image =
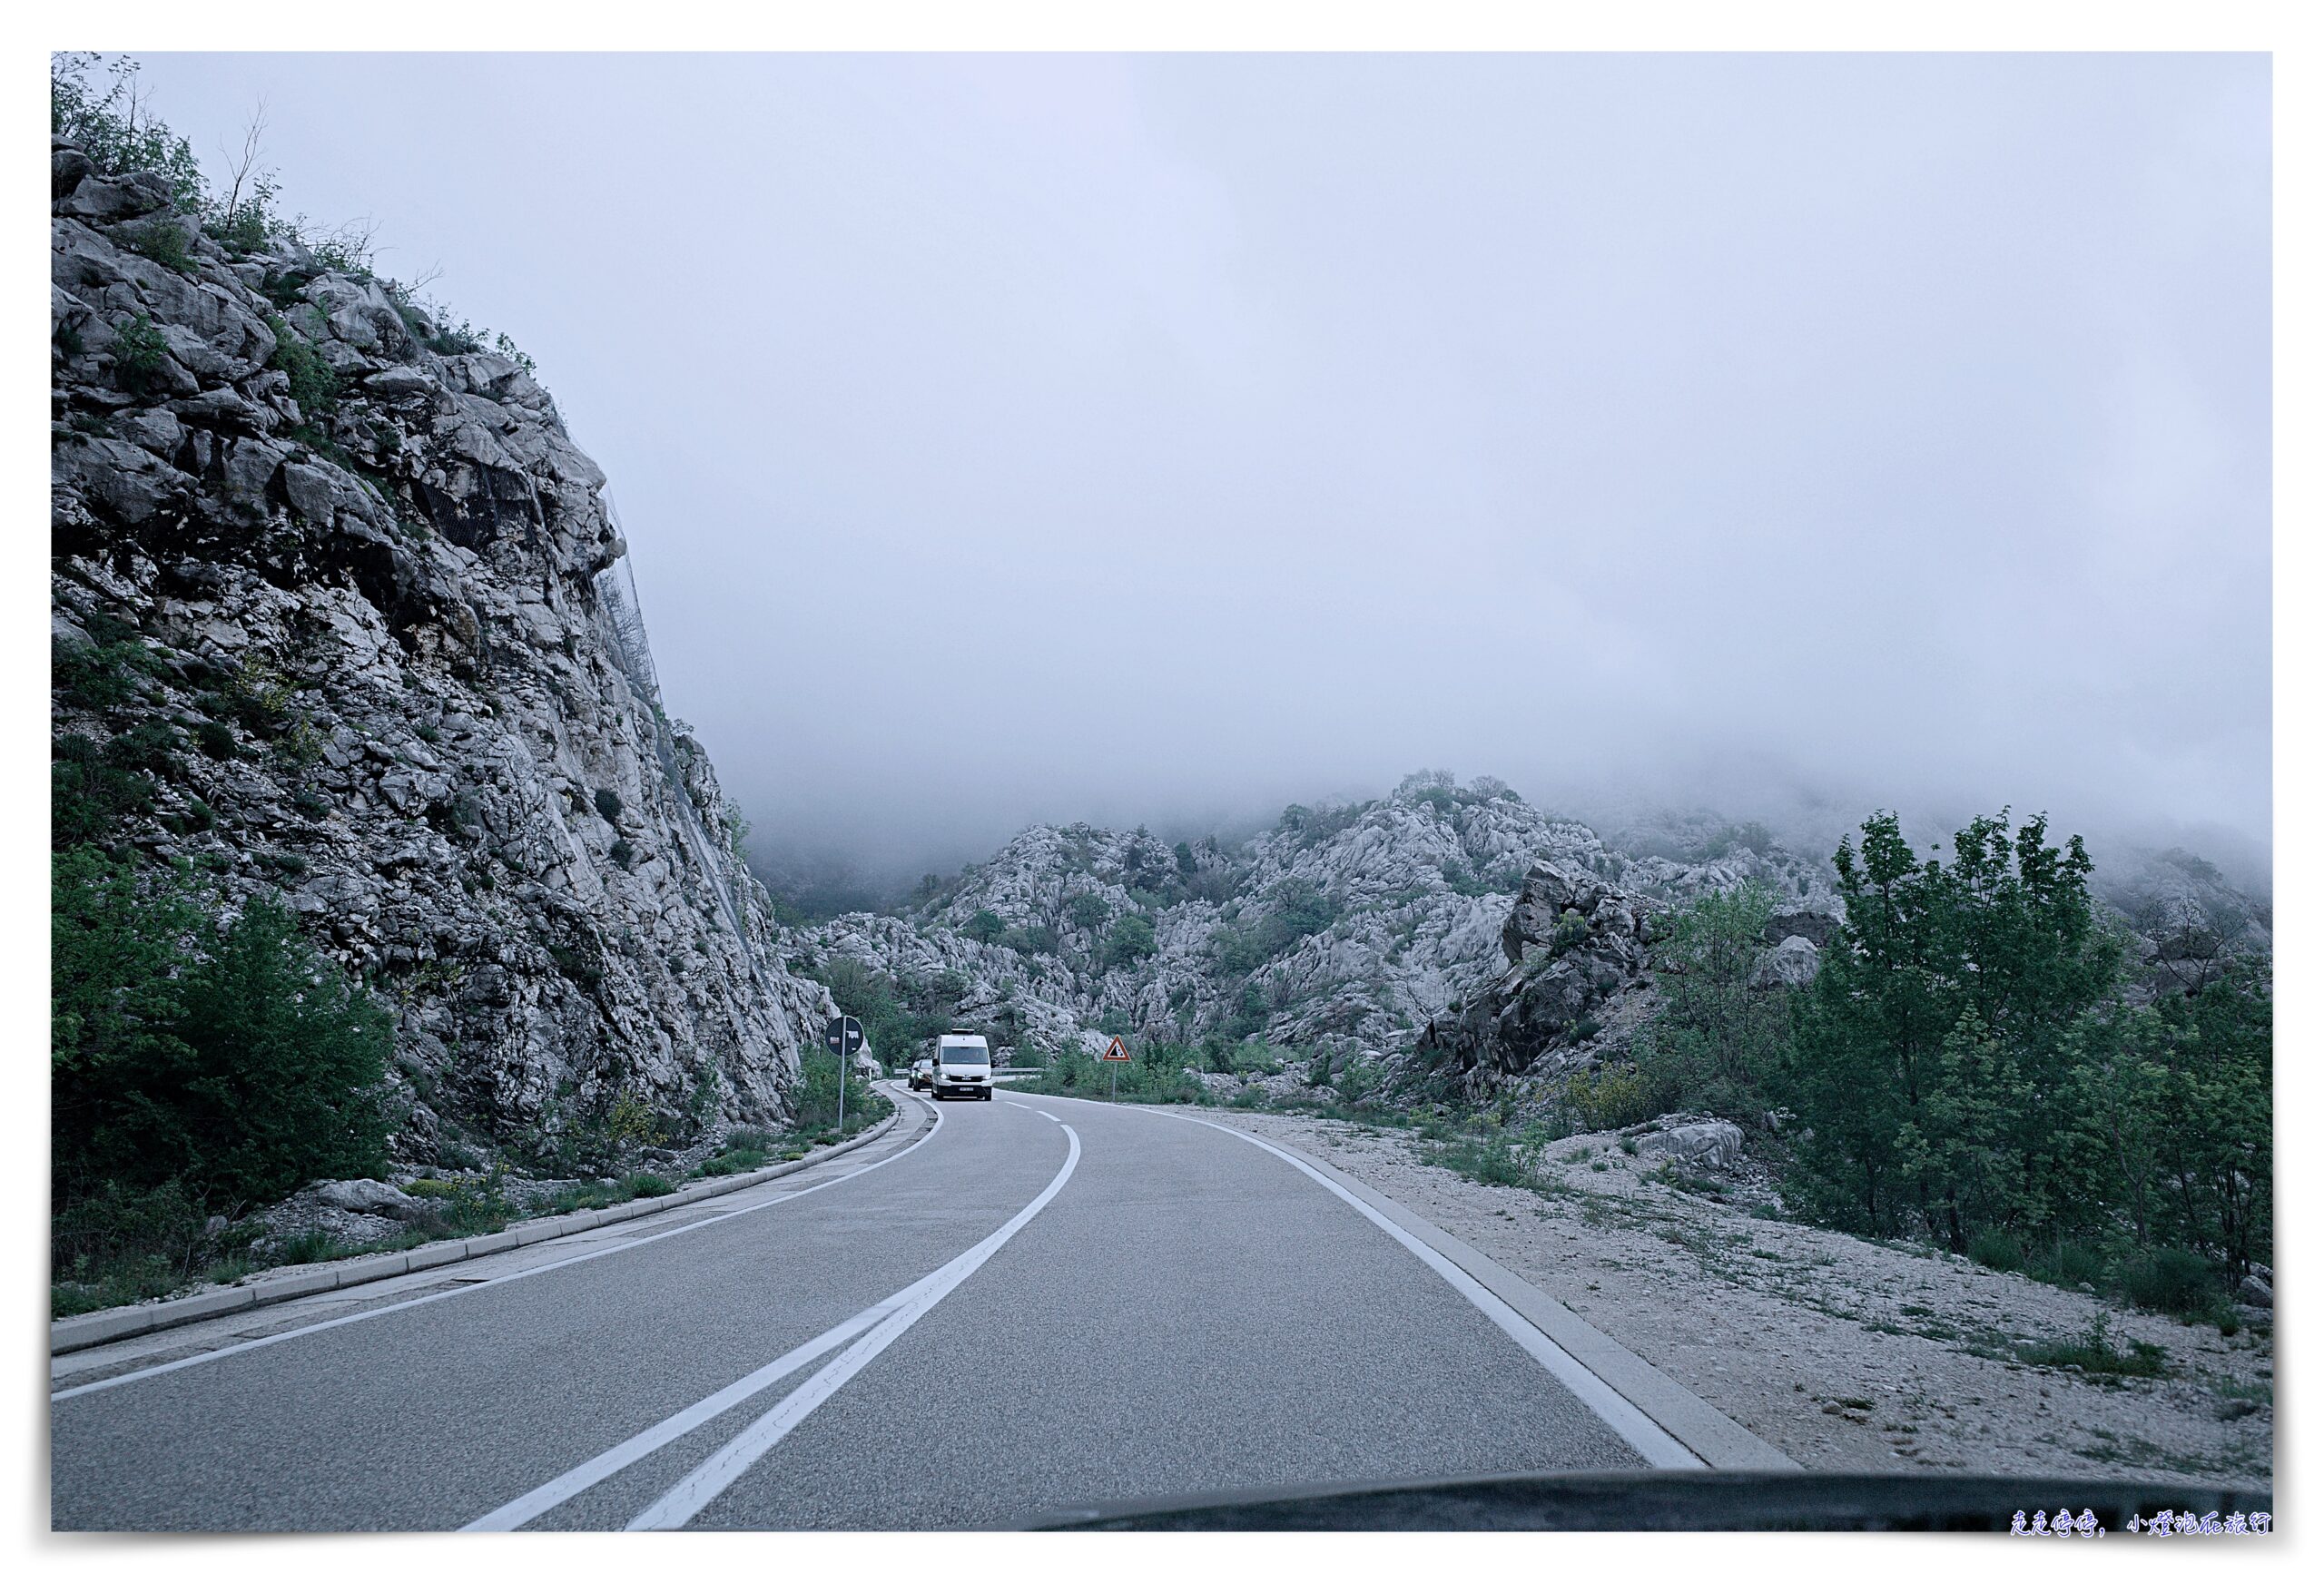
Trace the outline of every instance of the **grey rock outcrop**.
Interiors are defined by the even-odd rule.
[[[354,1179],[314,1184],[310,1189],[315,1202],[324,1207],[355,1214],[378,1216],[409,1222],[424,1218],[428,1212],[422,1202],[393,1185],[372,1179]]]
[[[1666,1116],[1625,1132],[1640,1157],[1663,1158],[1699,1170],[1723,1170],[1734,1168],[1744,1162],[1744,1138],[1740,1127],[1730,1122],[1709,1116]]]
[[[1804,988],[1815,979],[1821,959],[1821,951],[1817,942],[1799,933],[1787,936],[1768,953],[1751,975],[1751,986],[1756,988]]]
[[[1610,999],[1645,982],[1651,938],[1648,908],[1590,870],[1546,859],[1533,865],[1502,929],[1501,944],[1509,966],[1497,980],[1428,1024],[1415,1044],[1413,1061],[1441,1073],[1462,1077],[1482,1068],[1503,1078],[1523,1073],[1553,1047],[1581,1045],[1602,1029],[1599,1013]]]
[[[451,337],[382,281],[327,268],[293,242],[231,256],[148,179],[105,177],[78,148],[54,147],[52,249],[54,727],[60,754],[111,762],[141,754],[151,792],[101,839],[197,866],[233,906],[259,892],[282,892],[313,939],[395,1010],[404,1159],[460,1159],[483,1145],[553,1143],[631,1099],[674,1136],[787,1116],[803,1030],[830,1010],[827,993],[782,968],[767,897],[740,860],[739,824],[699,743],[663,712],[600,470],[572,442],[551,398],[524,367]],[[175,226],[182,251],[153,245],[157,225]]]

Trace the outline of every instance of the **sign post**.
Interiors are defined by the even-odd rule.
[[[830,1018],[823,1031],[823,1042],[838,1058],[838,1120],[835,1128],[843,1134],[845,1094],[847,1079],[852,1058],[863,1047],[864,1035],[861,1023],[853,1017],[842,1016]]]
[[[1115,1036],[1100,1059],[1108,1064],[1109,1086],[1109,1099],[1118,1097],[1118,1067],[1111,1064],[1129,1061],[1131,1057],[1120,1037]]]

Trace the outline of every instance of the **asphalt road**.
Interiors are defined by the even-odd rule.
[[[1634,1446],[1413,1251],[1293,1164],[1240,1136],[1179,1114],[1003,1093],[992,1103],[903,1101],[910,1123],[868,1148],[730,1197],[576,1237],[59,1360],[51,1385],[52,1518],[57,1529],[322,1530],[486,1527],[929,1528],[1004,1524],[1059,1508],[1237,1487],[1644,1465]],[[623,1251],[568,1265],[573,1254],[625,1242]]]

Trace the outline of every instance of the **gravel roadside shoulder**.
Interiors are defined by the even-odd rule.
[[[1242,1113],[1231,1124],[1310,1152],[1481,1249],[1809,1469],[1888,1471],[1909,1468],[2002,1474],[2049,1472],[2110,1478],[2204,1476],[2265,1483],[2273,1479],[2273,1343],[2264,1326],[2230,1336],[1982,1267],[1953,1255],[1769,1219],[1647,1178],[1653,1163],[1624,1155],[1612,1136],[1586,1135],[1552,1145],[1540,1167],[1546,1191],[1481,1184],[1424,1161],[1411,1133],[1284,1115]],[[2115,1347],[2150,1342],[2168,1354],[2165,1377],[2115,1379],[2018,1361],[2018,1347],[2081,1338],[2102,1311]]]

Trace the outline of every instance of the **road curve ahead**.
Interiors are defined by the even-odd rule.
[[[937,1106],[894,1090],[907,1122],[872,1147],[732,1197],[508,1254],[57,1359],[51,1381],[52,1519],[57,1529],[196,1529],[921,1528],[994,1525],[1059,1509],[1231,1488],[1671,1463],[1686,1454],[1555,1372],[1536,1333],[1479,1302],[1379,1219],[1286,1155],[1190,1114],[1022,1096]]]

